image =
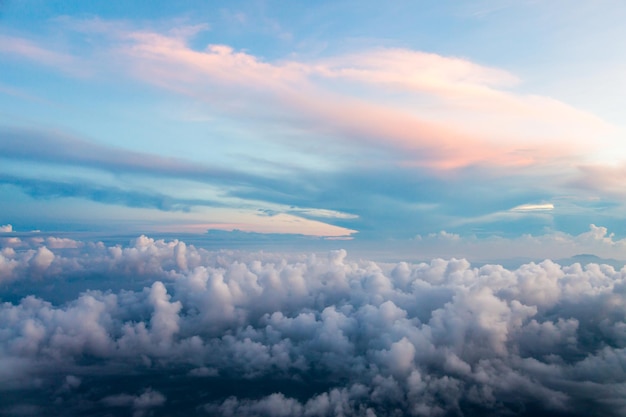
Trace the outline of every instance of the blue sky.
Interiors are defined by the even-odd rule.
[[[2,1],[0,12],[0,224],[11,224],[14,230],[203,233],[210,229],[355,239],[362,242],[386,240],[407,241],[457,235],[473,242],[503,237],[521,243],[525,235],[575,238],[604,226],[620,240],[625,222],[623,181],[626,177],[623,110],[626,93],[624,48],[626,7],[617,0],[590,3],[517,1],[442,2],[400,1],[387,4],[366,1],[300,2],[72,2]]]

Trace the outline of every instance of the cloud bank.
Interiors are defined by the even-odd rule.
[[[153,240],[143,235],[126,247],[56,238],[5,238],[0,257],[0,290],[0,408],[9,415],[105,415],[125,413],[129,415],[348,416],[437,416],[624,415],[626,411],[626,324],[626,269],[617,270],[607,265],[560,265],[548,260],[509,270],[495,264],[474,268],[465,259],[435,259],[428,263],[378,264],[367,260],[351,261],[343,249],[322,255],[206,251],[180,241]]]

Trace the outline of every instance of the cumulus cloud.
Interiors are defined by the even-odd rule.
[[[460,241],[461,237],[460,235],[453,233],[445,232],[447,231],[443,230],[438,233],[432,233],[428,234],[427,238],[431,240],[444,241],[451,242]],[[416,238],[417,240],[421,240],[423,239],[421,235],[417,235]]]
[[[5,269],[21,272],[5,283],[0,296],[32,280],[32,294],[0,304],[0,407],[18,412],[36,403],[40,414],[84,415],[126,409],[135,416],[149,415],[318,416],[554,415],[569,416],[597,415],[620,416],[626,412],[626,373],[620,364],[626,359],[626,268],[619,270],[607,265],[561,265],[549,260],[510,270],[496,264],[473,267],[466,259],[435,259],[427,263],[383,264],[365,260],[351,261],[343,249],[320,255],[206,251],[180,241],[163,241],[141,236],[127,247],[81,242],[46,247],[53,239],[25,240],[19,252],[9,246],[2,249]],[[46,301],[42,287],[84,279],[97,274],[100,288],[69,294],[54,302]],[[606,236],[599,227],[595,238]]]
[[[426,235],[417,235],[407,248],[400,247],[395,249],[398,253],[408,257],[417,253],[424,257],[443,256],[467,257],[479,262],[499,260],[502,262],[511,261],[511,258],[534,260],[571,258],[584,255],[603,259],[607,262],[617,265],[623,264],[626,258],[626,239],[619,238],[605,227],[590,224],[588,230],[576,235],[555,231],[537,235],[527,234],[515,237],[488,236],[460,235],[443,231]]]

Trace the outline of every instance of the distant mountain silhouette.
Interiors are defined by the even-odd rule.
[[[591,254],[579,254],[569,258],[565,258],[554,261],[562,265],[570,265],[575,263],[579,263],[584,266],[591,263],[600,264],[606,264],[612,266],[616,269],[620,269],[626,265],[626,261],[609,258],[602,258],[598,256]]]

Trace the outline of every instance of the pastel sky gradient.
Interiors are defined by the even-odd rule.
[[[18,230],[162,233],[204,233],[213,230],[299,235],[366,242],[442,240],[467,239],[469,248],[488,250],[501,238],[520,246],[539,238],[543,244],[591,237],[612,250],[597,254],[617,257],[626,224],[626,121],[626,48],[626,5],[618,0],[589,2],[549,1],[397,1],[389,3],[371,1],[79,2],[6,0],[0,3],[0,223]]]

